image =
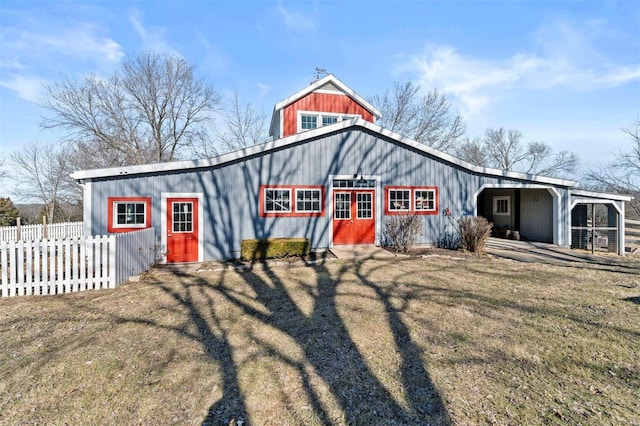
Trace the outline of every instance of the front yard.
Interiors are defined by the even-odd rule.
[[[269,263],[246,270],[227,269],[211,263],[208,271],[174,272],[161,268],[117,289],[58,296],[25,297],[0,300],[0,424],[227,424],[240,420],[247,424],[521,424],[640,424],[640,261],[627,260],[618,265],[555,266],[470,257],[441,256],[354,262],[334,260],[312,266]]]

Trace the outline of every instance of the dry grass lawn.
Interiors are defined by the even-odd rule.
[[[248,270],[215,268],[208,271],[176,273],[157,268],[138,281],[116,289],[60,296],[25,297],[0,300],[0,424],[234,424],[241,420],[245,425],[400,424],[640,424],[640,261],[627,260],[615,266],[597,265],[555,266],[473,258],[428,257],[354,262],[331,260],[322,265],[259,264]]]

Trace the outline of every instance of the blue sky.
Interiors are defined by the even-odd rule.
[[[0,7],[0,151],[6,154],[26,143],[58,138],[55,132],[40,130],[42,86],[66,76],[109,75],[125,57],[145,49],[178,54],[197,67],[197,74],[227,96],[237,89],[242,99],[259,105],[270,115],[273,105],[312,82],[315,66],[327,69],[364,97],[383,92],[396,82],[412,78],[427,88],[437,88],[447,93],[453,104],[466,118],[470,136],[481,135],[487,127],[515,128],[523,132],[526,140],[547,141],[554,149],[578,152],[584,167],[593,167],[612,159],[615,153],[630,146],[621,130],[640,118],[640,1],[487,1],[298,1],[294,2],[248,1],[20,1],[2,0]]]

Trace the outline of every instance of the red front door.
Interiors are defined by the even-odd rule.
[[[375,240],[375,207],[374,196],[375,192],[370,190],[338,190],[333,192],[333,243],[337,245],[344,244],[373,244]]]
[[[198,261],[198,198],[167,198],[167,263],[184,262],[193,262]]]

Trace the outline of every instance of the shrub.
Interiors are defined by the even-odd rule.
[[[241,257],[245,260],[263,260],[271,258],[278,258],[290,256],[305,256],[309,254],[310,250],[310,241],[306,238],[270,238],[266,239],[250,239],[241,241]]]
[[[391,247],[397,252],[407,252],[411,249],[417,238],[422,232],[423,226],[421,218],[415,215],[399,215],[395,216],[392,216],[387,219],[384,230],[384,244]]]
[[[491,234],[492,224],[482,217],[467,216],[458,221],[461,244],[463,249],[476,253],[483,253],[485,248],[486,242]]]

